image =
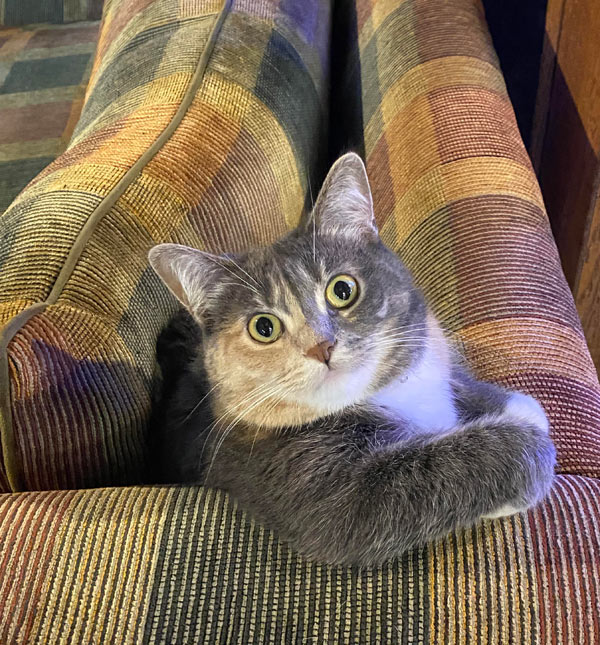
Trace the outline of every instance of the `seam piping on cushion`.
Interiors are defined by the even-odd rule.
[[[8,346],[16,334],[32,317],[44,311],[48,305],[55,304],[74,269],[88,241],[99,223],[138,176],[149,162],[170,138],[179,126],[192,102],[201,83],[222,26],[232,4],[232,0],[224,0],[222,8],[218,13],[214,24],[201,55],[196,69],[184,96],[174,116],[152,145],[147,149],[125,174],[90,215],[77,237],[48,296],[45,301],[35,303],[19,313],[0,330],[0,439],[7,478],[12,491],[16,492],[24,490],[24,479],[22,466],[16,458],[15,439],[13,434],[8,353]]]

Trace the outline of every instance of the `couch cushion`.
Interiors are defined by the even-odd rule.
[[[0,64],[3,68],[0,84],[0,214],[33,177],[65,150],[79,118],[98,36],[99,22],[86,22],[75,25],[41,26],[33,28],[0,28]]]
[[[364,147],[374,195],[375,209],[384,239],[409,265],[446,328],[459,340],[479,376],[527,392],[538,398],[548,412],[562,472],[600,476],[600,387],[573,301],[564,277],[537,182],[520,136],[479,0],[440,2],[433,0],[356,0],[354,55],[349,55],[344,88],[348,103],[358,96],[363,125],[356,138]]]
[[[600,561],[600,484],[595,480],[572,476],[560,476],[547,503],[525,516],[485,522],[374,570],[323,566],[305,561],[267,531],[251,522],[223,493],[199,488],[143,488],[31,493],[0,497],[0,607],[0,638],[1,642],[146,643],[279,643],[286,645],[305,643],[502,643],[567,645],[600,642],[600,581],[596,564]]]
[[[0,219],[0,327],[0,424],[4,466],[0,479],[4,489],[70,488],[136,482],[144,478],[147,421],[157,334],[177,306],[147,264],[147,250],[157,242],[174,241],[212,250],[234,250],[272,241],[299,220],[307,190],[307,172],[316,168],[326,111],[326,88],[329,5],[315,0],[304,2],[300,11],[294,3],[273,3],[268,0],[189,0],[117,0],[107,2],[86,101],[68,150],[32,182]]]

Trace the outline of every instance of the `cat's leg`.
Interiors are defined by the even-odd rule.
[[[531,424],[546,435],[549,431],[549,423],[542,406],[532,397],[526,394],[507,390],[497,385],[476,380],[468,371],[461,366],[455,366],[452,383],[455,400],[461,419],[465,422],[491,415],[503,419],[508,423],[515,423],[521,425]],[[485,519],[495,519],[516,514],[527,510],[527,506],[513,501],[502,505],[481,516]]]
[[[413,435],[393,443],[379,442],[372,444],[360,438],[374,433],[369,420],[354,422],[349,441],[338,430],[280,439],[276,437],[256,443],[251,457],[220,450],[219,461],[223,463],[212,471],[221,477],[207,483],[227,489],[247,508],[307,556],[320,561],[334,563],[375,564],[396,557],[407,550],[440,538],[457,528],[472,525],[484,517],[503,515],[535,505],[547,494],[554,478],[555,451],[538,408],[520,395],[514,398],[506,397],[499,411],[462,424],[453,431],[439,436]]]
[[[315,559],[328,562],[370,564],[383,562],[413,548],[443,537],[456,528],[472,525],[484,516],[490,516],[502,509],[505,514],[509,504],[516,510],[534,505],[547,493],[553,480],[555,452],[546,430],[507,416],[483,417],[441,437],[417,437],[397,444],[385,445],[369,453],[362,451],[354,456],[322,453],[321,441],[309,449],[302,443],[303,453],[293,458],[294,468],[285,468],[286,478],[270,481],[278,471],[270,460],[266,478],[262,479],[260,514],[273,526],[278,526],[299,550]],[[265,503],[268,496],[275,503]]]

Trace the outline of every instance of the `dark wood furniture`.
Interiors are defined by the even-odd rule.
[[[600,368],[600,51],[600,2],[596,0],[548,0],[545,38],[541,61],[536,106],[531,137],[530,151],[539,179],[566,276],[571,287],[596,367]]]

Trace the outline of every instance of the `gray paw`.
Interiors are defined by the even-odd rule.
[[[546,414],[544,410],[537,400],[530,396],[519,392],[512,392],[505,406],[503,416],[523,422],[534,425],[545,433],[549,433],[549,423]]]

